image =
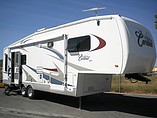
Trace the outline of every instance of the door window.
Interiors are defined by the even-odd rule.
[[[9,55],[5,54],[5,72],[7,72],[8,66],[8,56]]]

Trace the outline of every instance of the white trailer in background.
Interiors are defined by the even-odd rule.
[[[117,15],[107,15],[105,16],[101,16],[93,17],[85,19],[48,29],[42,29],[4,48],[3,78],[3,82],[7,84],[11,83],[21,88],[22,94],[24,96],[28,95],[29,99],[30,98],[34,97],[35,90],[43,91],[72,96],[79,97],[109,91],[111,87],[112,75],[115,74],[125,74],[129,78],[134,77],[136,80],[138,73],[143,73],[151,71],[154,66],[156,58],[155,45],[151,33],[144,27],[139,23],[135,21],[128,18]],[[141,78],[145,81],[149,80]]]

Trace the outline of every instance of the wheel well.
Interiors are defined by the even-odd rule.
[[[21,88],[25,85],[23,84],[21,84],[20,87]]]
[[[31,85],[27,85],[21,84],[20,88],[21,87],[22,89],[23,85],[26,89],[29,87],[33,87]]]
[[[33,87],[31,85],[27,85],[26,88],[27,90],[29,87]]]

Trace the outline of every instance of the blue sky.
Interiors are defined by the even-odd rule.
[[[157,31],[154,26],[154,22],[155,20],[154,15],[157,14],[157,0],[0,0],[0,59],[2,59],[2,56],[3,48],[16,41],[34,32],[38,29],[43,28],[49,28],[66,23],[93,16],[96,15],[92,12],[82,12],[82,10],[95,7],[108,7],[106,8],[108,9],[99,11],[99,15],[114,14],[119,14],[133,19],[141,23],[150,30],[152,34],[155,41],[156,47],[157,45]]]

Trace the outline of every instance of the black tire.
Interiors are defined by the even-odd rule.
[[[25,86],[22,86],[21,89],[21,93],[23,97],[27,97],[28,93],[27,95],[27,90]]]
[[[30,86],[28,86],[27,90],[27,94],[30,99],[36,98],[35,97],[35,90]]]

